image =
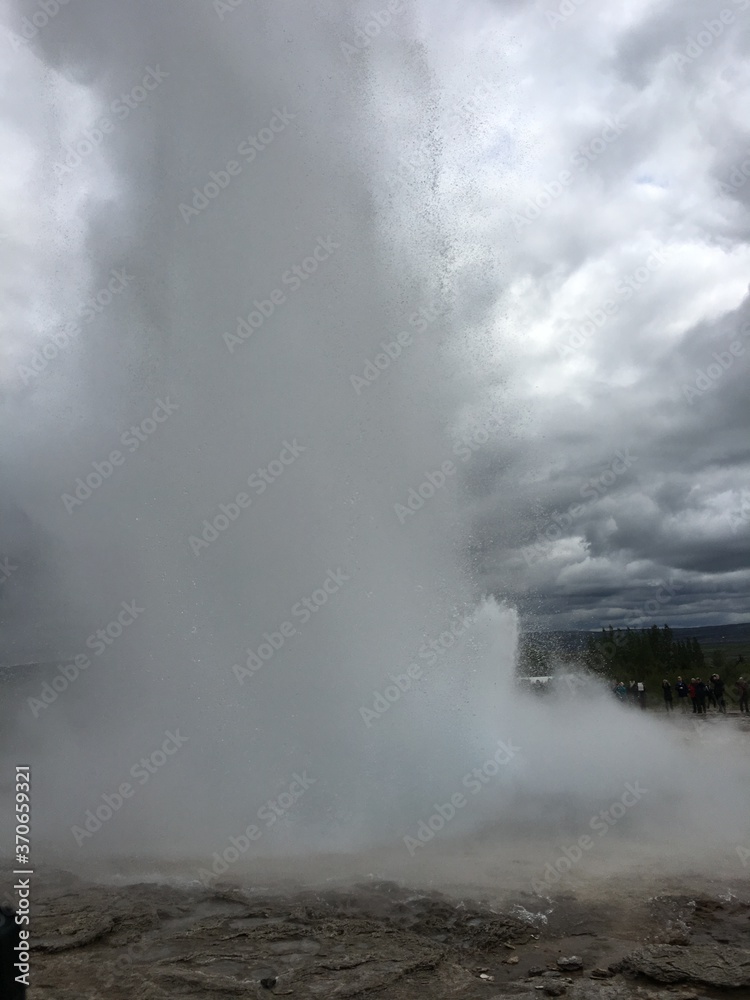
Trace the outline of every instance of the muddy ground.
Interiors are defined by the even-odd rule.
[[[372,880],[349,888],[259,891],[248,885],[219,884],[213,888],[152,883],[115,886],[87,883],[71,873],[47,870],[35,872],[31,1000],[159,1000],[238,997],[355,998],[378,996],[396,1000],[567,996],[571,1000],[669,997],[673,1000],[723,996],[750,997],[750,879],[745,879],[737,893],[720,893],[705,883],[697,895],[666,884],[654,895],[652,886],[612,881],[609,897],[597,901],[564,893],[544,900],[530,893],[502,907]],[[580,958],[581,968],[560,968],[559,959]]]

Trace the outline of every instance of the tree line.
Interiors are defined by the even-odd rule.
[[[607,681],[642,681],[651,694],[661,696],[662,679],[667,678],[673,685],[678,675],[688,680],[692,677],[701,677],[705,681],[713,673],[718,673],[728,685],[728,697],[732,700],[732,686],[740,675],[745,675],[747,666],[741,656],[730,659],[723,649],[705,652],[697,638],[675,638],[671,628],[665,624],[661,629],[656,624],[648,628],[604,628],[598,633],[590,633],[582,641],[582,649],[563,651],[544,646],[530,639],[522,640],[519,661],[519,673],[524,676],[537,676],[554,673],[556,668],[565,671],[581,664]]]

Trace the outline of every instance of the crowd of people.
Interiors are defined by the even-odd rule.
[[[665,708],[668,712],[674,710],[673,689],[676,694],[682,713],[690,713],[691,707],[694,714],[705,714],[709,706],[726,715],[725,683],[718,674],[714,672],[706,683],[699,677],[694,677],[687,681],[678,676],[674,686],[665,678],[662,683],[662,692]],[[621,702],[639,705],[641,709],[646,709],[646,691],[643,682],[630,681],[627,686],[624,681],[618,681],[613,688],[613,693]],[[750,694],[750,681],[741,676],[734,685],[739,701],[739,710],[749,714],[748,701]]]

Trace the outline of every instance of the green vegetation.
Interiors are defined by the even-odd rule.
[[[739,662],[739,674],[746,677],[750,671],[750,642],[731,642],[718,645],[704,641],[702,645],[706,656],[710,662],[715,653],[721,653],[725,663],[731,666],[737,664],[740,657],[742,658]],[[721,670],[717,666],[716,671],[721,674]]]
[[[709,652],[704,650],[697,638],[675,639],[668,624],[661,629],[655,625],[647,629],[603,629],[599,636],[590,636],[584,660],[587,666],[611,681],[623,680],[627,684],[632,680],[643,681],[648,693],[661,696],[662,679],[666,678],[674,685],[677,675],[688,681],[693,677],[700,677],[706,682],[712,673],[718,673],[726,683],[726,696],[730,705],[737,700],[733,685],[746,669],[746,662],[737,662],[738,658],[727,653],[725,648],[719,647]]]
[[[581,665],[613,684],[617,681],[642,681],[653,706],[655,697],[661,701],[662,681],[666,677],[673,686],[678,675],[688,682],[693,677],[700,677],[705,681],[715,672],[725,681],[727,702],[731,707],[738,699],[733,683],[740,677],[750,674],[750,655],[745,655],[745,644],[716,646],[704,649],[697,638],[683,636],[677,639],[667,624],[660,628],[655,625],[645,629],[604,629],[598,634],[589,634],[583,638],[578,649],[565,648],[543,639],[539,634],[524,637],[521,642],[518,673],[522,676],[539,676],[572,670]]]

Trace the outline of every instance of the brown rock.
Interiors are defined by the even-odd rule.
[[[733,948],[708,946],[693,946],[689,948],[666,945],[655,945],[638,949],[619,962],[610,966],[610,971],[643,975],[659,983],[695,983],[720,988],[750,987],[750,951]]]

